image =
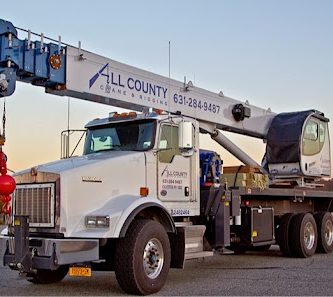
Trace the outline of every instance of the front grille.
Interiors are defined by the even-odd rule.
[[[14,215],[29,215],[29,227],[54,227],[54,217],[55,187],[53,183],[44,183],[42,184],[37,184],[17,185],[15,192],[15,196]]]

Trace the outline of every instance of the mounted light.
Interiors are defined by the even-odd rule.
[[[242,121],[246,118],[250,118],[251,116],[251,110],[249,107],[245,106],[242,104],[237,104],[233,106],[232,112],[233,116],[236,121]]]
[[[148,196],[149,192],[149,189],[146,187],[141,187],[140,190],[140,195],[141,197],[145,197]]]
[[[32,167],[30,171],[31,176],[37,176],[38,172],[36,167]]]
[[[161,115],[163,112],[163,110],[161,109],[154,109],[154,111],[157,115]]]
[[[109,216],[86,216],[85,221],[86,227],[89,228],[108,228],[110,225],[110,220]]]
[[[128,117],[137,117],[137,113],[135,112],[129,112],[128,115]]]
[[[124,112],[120,114],[117,112],[112,112],[110,113],[109,114],[109,119],[116,118],[133,118],[137,117],[137,113],[135,112]]]

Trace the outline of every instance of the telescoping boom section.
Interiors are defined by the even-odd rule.
[[[224,96],[222,92],[214,93],[194,86],[191,81],[181,82],[112,60],[90,52],[62,43],[60,36],[57,43],[51,42],[46,44],[44,34],[34,34],[41,38],[37,41],[32,40],[32,33],[28,29],[26,39],[19,39],[17,29],[8,21],[0,20],[0,97],[9,96],[14,93],[17,80],[44,87],[46,92],[62,96],[69,96],[81,99],[143,112],[148,108],[152,108],[166,111],[170,113],[190,117],[199,121],[201,129],[211,134],[214,139],[244,163],[250,165],[258,165],[254,160],[215,129],[228,131],[268,140],[267,153],[268,170],[272,174],[280,177],[319,176],[330,176],[330,169],[329,136],[327,124],[328,120],[321,114],[315,111],[288,113],[277,115],[273,113],[268,109],[264,109]],[[292,153],[296,158],[290,158],[288,147],[293,147]],[[312,139],[302,134],[310,132]],[[298,125],[293,124],[296,117]]]
[[[181,82],[127,65],[62,43],[60,37],[58,43],[45,43],[44,35],[39,35],[39,41],[31,41],[32,32],[27,31],[27,39],[19,39],[17,29],[9,22],[0,19],[0,97],[12,95],[17,80],[45,87],[47,92],[63,96],[69,96],[119,107],[140,111],[150,107],[195,118],[201,121],[215,124],[216,128],[261,138],[265,138],[271,121],[274,116],[270,111],[224,96],[222,92],[218,94],[193,86],[192,82]]]

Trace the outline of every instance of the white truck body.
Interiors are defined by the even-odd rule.
[[[44,87],[48,93],[82,99],[138,111],[143,113],[110,114],[108,118],[94,120],[86,125],[87,130],[84,155],[37,166],[14,175],[17,185],[14,195],[13,213],[7,215],[8,229],[1,235],[7,246],[3,263],[25,275],[33,283],[49,283],[61,281],[69,271],[71,275],[88,275],[93,270],[113,270],[122,289],[131,294],[149,294],[158,292],[165,283],[169,268],[183,268],[185,260],[213,255],[213,251],[227,247],[238,253],[255,248],[269,248],[271,244],[278,243],[284,256],[311,257],[316,251],[333,252],[333,193],[312,188],[318,186],[314,182],[330,174],[330,164],[328,120],[323,114],[315,110],[278,114],[237,100],[196,87],[190,82],[180,82],[115,61],[68,45],[49,43],[35,41],[18,39],[16,28],[9,22],[0,20],[0,98],[14,93],[16,80]],[[220,144],[249,166],[243,174],[241,165],[235,170],[230,185],[222,179],[222,159],[214,152],[199,149],[199,133],[208,133]],[[227,139],[219,130],[229,131],[267,140],[267,149],[262,168],[252,168],[258,164],[241,149]],[[265,177],[267,182],[260,185],[246,182]],[[268,173],[272,183],[277,176],[285,186],[268,183]],[[240,173],[245,175],[245,184],[236,184]],[[266,175],[261,172],[252,175],[254,169],[265,171]]]

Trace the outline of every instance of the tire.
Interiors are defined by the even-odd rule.
[[[141,220],[134,220],[130,226],[125,237],[119,240],[116,247],[115,258],[115,272],[117,280],[120,286],[125,292],[130,294],[145,295],[158,292],[164,285],[169,271],[171,255],[169,239],[164,227],[156,221],[139,219]]]
[[[37,269],[37,273],[29,276],[27,280],[32,283],[37,284],[48,284],[60,282],[67,274],[69,269],[69,265],[62,265],[56,270]]]
[[[317,225],[318,235],[318,241],[317,248],[316,252],[323,253],[329,253],[333,251],[333,219],[332,215],[328,212],[319,212],[314,215],[314,217]]]
[[[232,245],[228,247],[227,248],[235,253],[233,254],[235,255],[240,255],[245,254],[248,250],[248,248],[244,246],[242,246],[235,244],[236,245]]]
[[[311,213],[301,213],[294,216],[291,221],[290,226],[290,236],[289,238],[292,255],[296,257],[304,258],[312,256],[316,251],[318,235],[317,237],[317,228],[315,220]]]
[[[292,213],[285,213],[281,218],[278,230],[277,231],[277,241],[280,247],[280,250],[283,256],[288,257],[290,257],[292,254],[290,247],[289,232],[290,234],[290,225],[292,218],[296,215]]]
[[[268,245],[256,246],[251,247],[251,249],[249,250],[253,251],[257,251],[261,252],[268,251],[270,249],[271,245],[272,244],[266,244]]]

